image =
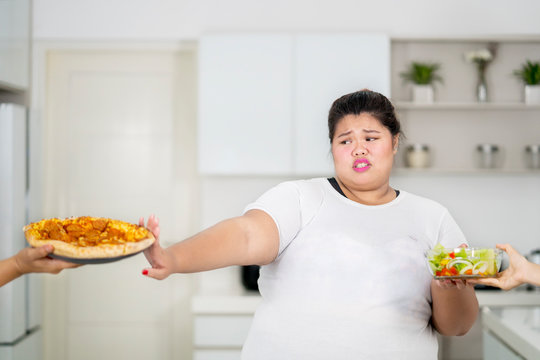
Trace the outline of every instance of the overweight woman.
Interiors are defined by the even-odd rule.
[[[166,249],[157,242],[144,253],[152,267],[143,270],[144,275],[161,280],[173,273],[191,273],[235,265],[261,264],[259,284],[262,301],[256,312],[241,357],[246,360],[284,359],[437,359],[436,331],[444,335],[463,335],[471,328],[477,316],[478,305],[473,287],[461,281],[435,281],[428,272],[423,253],[439,243],[446,247],[468,246],[465,237],[446,208],[434,201],[391,187],[389,180],[401,133],[400,125],[391,102],[381,94],[366,89],[342,96],[333,103],[328,116],[329,137],[335,170],[334,177],[284,182],[269,190],[245,209],[243,215],[223,221]],[[159,237],[159,222],[151,215],[146,225]]]

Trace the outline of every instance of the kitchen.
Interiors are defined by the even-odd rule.
[[[309,35],[378,33],[389,37],[391,73],[388,81],[392,97],[400,102],[408,141],[429,142],[436,159],[450,166],[423,170],[403,169],[392,178],[393,186],[437,200],[449,208],[472,245],[488,247],[500,242],[511,242],[523,255],[540,246],[538,218],[540,212],[538,171],[525,171],[518,147],[539,142],[538,108],[496,107],[483,112],[476,107],[422,109],[409,105],[409,88],[398,79],[405,63],[419,53],[430,59],[449,50],[458,55],[443,64],[445,71],[458,68],[462,76],[445,72],[445,84],[437,86],[437,100],[455,103],[474,102],[474,67],[464,62],[460,54],[486,45],[487,41],[500,40],[499,54],[488,71],[492,102],[514,104],[522,101],[521,85],[505,71],[506,61],[522,62],[522,58],[504,56],[518,47],[534,60],[540,58],[538,47],[540,35],[535,16],[540,6],[533,1],[518,1],[510,6],[505,1],[456,2],[435,5],[427,1],[360,3],[325,1],[315,8],[307,1],[281,2],[268,4],[239,1],[228,4],[214,1],[104,2],[33,1],[31,75],[23,92],[8,85],[2,93],[2,102],[16,101],[29,107],[29,222],[46,217],[94,214],[134,221],[155,211],[162,221],[162,242],[168,245],[220,220],[238,214],[263,191],[284,180],[327,175],[324,171],[312,173],[278,168],[270,174],[236,168],[228,173],[226,163],[215,161],[213,169],[201,168],[197,158],[204,151],[198,127],[200,84],[197,51],[200,38],[211,39],[212,34],[284,35]],[[195,340],[193,313],[219,311],[204,302],[227,304],[243,314],[250,311],[257,296],[244,297],[239,268],[172,277],[165,282],[152,282],[140,276],[140,270],[147,265],[142,255],[121,262],[99,266],[87,266],[55,276],[42,276],[43,302],[42,314],[43,359],[138,358],[191,359]],[[463,338],[441,339],[444,359],[482,359],[480,323],[475,332]],[[485,141],[504,145],[507,151],[503,169],[475,171],[470,145]],[[540,303],[532,292],[504,294],[496,291],[479,294],[480,303],[530,306]],[[292,168],[296,163],[289,159],[292,150],[280,145],[272,155]],[[157,176],[126,176],[135,164],[149,170]],[[222,347],[203,346],[203,351],[216,355]],[[100,165],[107,177],[81,164]],[[205,148],[220,157],[227,149]],[[318,152],[327,155],[326,142]],[[455,135],[463,146],[453,146]],[[442,44],[425,40],[443,38]],[[120,161],[106,160],[111,153]],[[473,129],[464,133],[459,125]],[[274,120],[276,127],[288,124]],[[319,104],[323,112],[330,104]],[[518,128],[507,134],[507,126]],[[350,11],[334,11],[342,6]],[[453,136],[439,135],[446,130]],[[369,10],[367,18],[359,12]],[[76,310],[85,306],[86,314]]]

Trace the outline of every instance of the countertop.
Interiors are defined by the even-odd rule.
[[[261,300],[260,295],[256,292],[251,292],[247,291],[242,293],[236,294],[204,295],[195,295],[192,299],[192,312],[195,314],[228,314],[249,315],[254,313]],[[536,291],[528,291],[519,289],[510,291],[490,290],[476,290],[477,298],[481,307],[527,306],[540,306],[540,292]]]
[[[522,356],[528,359],[540,359],[540,306],[521,307],[517,306],[511,306],[507,307],[484,307],[482,311],[482,322],[484,329],[491,332]]]

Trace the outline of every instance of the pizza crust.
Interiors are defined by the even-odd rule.
[[[94,246],[80,246],[59,240],[51,239],[40,239],[38,233],[34,232],[31,223],[23,228],[27,242],[34,247],[39,247],[48,244],[54,245],[53,254],[65,257],[80,259],[100,259],[124,256],[139,252],[151,246],[156,240],[151,231],[149,231],[146,237],[137,241],[130,241],[120,244],[102,244]]]

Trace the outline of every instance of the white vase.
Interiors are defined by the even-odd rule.
[[[525,103],[530,105],[533,104],[540,104],[540,85],[525,85]]]
[[[413,85],[412,90],[412,101],[415,103],[426,104],[430,104],[434,102],[434,90],[432,85]]]

